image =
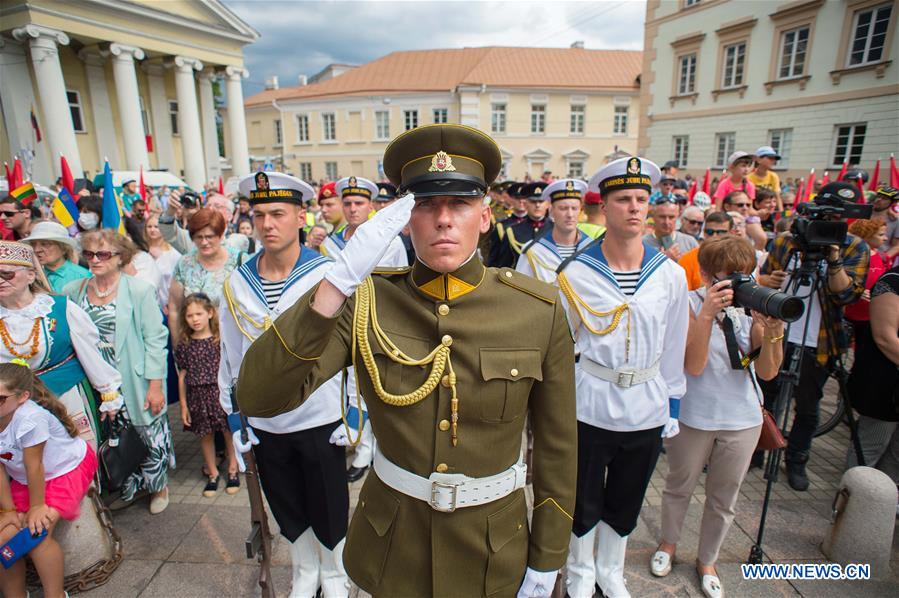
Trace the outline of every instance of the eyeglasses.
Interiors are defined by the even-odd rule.
[[[14,279],[18,272],[28,269],[23,267],[12,270],[6,270],[0,271],[0,279],[7,281]]]
[[[698,226],[702,225],[705,222],[702,220],[697,220],[686,218],[682,218],[683,221],[693,225]]]
[[[731,204],[727,204],[736,208],[747,208],[751,207],[751,203],[733,203]]]
[[[116,252],[106,251],[101,251],[95,252],[87,250],[82,251],[82,255],[87,262],[92,261],[95,257],[98,261],[103,262],[108,260],[115,256],[120,254]]]
[[[705,228],[704,231],[705,236],[712,236],[722,234],[727,234],[731,231],[726,230],[722,230]]]
[[[19,393],[12,393],[14,394],[0,395],[0,405],[6,404],[5,403],[7,399],[16,397]]]
[[[210,242],[220,238],[219,236],[215,235],[196,235],[191,238],[196,242]]]

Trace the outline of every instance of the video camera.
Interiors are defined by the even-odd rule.
[[[738,272],[734,272],[726,279],[731,281],[731,288],[734,292],[733,306],[751,309],[766,315],[788,322],[793,322],[802,317],[805,308],[802,300],[798,298],[776,290],[759,285],[752,276]]]
[[[834,182],[823,187],[813,202],[801,203],[797,209],[798,216],[793,222],[790,230],[800,249],[804,254],[819,255],[823,258],[823,254],[830,245],[844,246],[849,226],[845,219],[868,219],[872,216],[873,206],[856,203],[860,198],[861,192],[856,186],[848,183]]]

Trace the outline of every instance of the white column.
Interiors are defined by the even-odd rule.
[[[138,170],[142,165],[145,171],[149,168],[149,163],[140,108],[140,100],[134,61],[144,59],[144,53],[141,49],[117,43],[111,43],[108,47],[107,53],[111,56],[120,118],[120,133],[123,139],[125,151],[126,165],[128,170]]]
[[[73,173],[82,173],[82,165],[76,139],[69,105],[67,100],[66,89],[58,53],[57,44],[65,45],[69,44],[69,38],[64,32],[36,25],[31,24],[13,31],[15,39],[29,42],[30,53],[41,103],[43,121],[42,134],[46,136],[51,156],[58,158],[60,154],[65,155]]]
[[[178,121],[182,144],[182,152],[184,164],[185,182],[195,190],[201,191],[206,181],[205,174],[204,155],[194,73],[203,69],[203,64],[199,60],[187,57],[178,56],[173,59],[178,107]]]
[[[112,118],[112,109],[109,97],[104,66],[106,60],[96,48],[91,49],[85,48],[79,52],[79,56],[85,64],[90,100],[90,106],[95,126],[95,136],[97,144],[99,158],[108,157],[112,165],[121,165],[116,136],[115,125]]]
[[[202,72],[199,77],[199,86],[200,114],[202,129],[207,179],[212,180],[217,180],[221,173],[219,154],[218,139],[215,114],[215,108],[212,82],[217,76],[214,71],[207,69]]]
[[[153,63],[143,62],[142,67],[147,74],[151,117],[153,132],[153,146],[157,161],[158,169],[174,170],[176,166],[173,147],[173,134],[171,124],[171,118],[166,91],[163,65],[159,63]]]
[[[228,108],[227,112],[230,147],[230,160],[232,168],[232,175],[242,177],[249,174],[249,157],[246,124],[241,79],[248,76],[248,70],[229,65],[225,70]]]

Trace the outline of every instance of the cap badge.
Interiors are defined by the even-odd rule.
[[[537,194],[542,193],[542,188],[538,186],[539,187],[536,187],[534,191],[536,195]]]
[[[628,161],[627,166],[627,173],[629,174],[636,175],[641,173],[641,168],[640,161],[637,157],[633,157]]]
[[[379,195],[382,196],[386,196],[387,194],[386,188],[384,188],[382,187],[379,192]]]
[[[428,169],[429,172],[451,172],[456,171],[456,169],[452,162],[452,157],[442,150],[436,153],[432,158],[430,167]]]
[[[574,189],[574,185],[572,180],[568,180],[566,184],[566,190],[569,191],[573,191]]]
[[[355,176],[351,176],[348,181],[348,186],[351,187],[356,187],[357,185],[357,181]]]
[[[268,176],[263,172],[258,172],[255,177],[256,190],[266,190],[266,191],[270,189]]]
[[[330,189],[326,189],[322,192],[322,196],[325,198],[327,198],[332,196],[332,192]]]

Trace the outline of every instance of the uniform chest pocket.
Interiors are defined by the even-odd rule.
[[[542,381],[542,356],[539,348],[480,348],[480,365],[483,382],[481,388],[480,399],[482,420],[489,422],[510,422],[518,418],[525,412],[531,388],[535,381]]]
[[[392,356],[388,355],[386,348],[382,348],[370,334],[370,345],[382,386],[389,394],[404,394],[414,391],[424,383],[431,370],[430,366],[403,365],[395,360],[396,354]],[[414,359],[421,359],[428,355],[436,345],[434,341],[404,335],[384,330],[386,335],[406,357]],[[361,368],[358,374],[360,378],[368,376],[361,360],[357,360],[357,367]]]

